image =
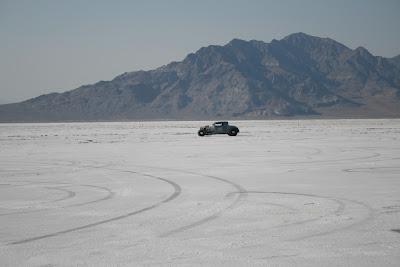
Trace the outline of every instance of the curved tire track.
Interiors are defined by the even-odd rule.
[[[306,164],[313,163],[331,163],[347,161],[363,160],[368,159],[376,158],[381,156],[381,153],[374,153],[368,156],[356,157],[345,158],[339,159],[326,160],[308,161],[290,162],[283,162],[280,164],[285,165]]]
[[[16,245],[23,244],[44,239],[61,235],[93,227],[104,224],[123,219],[145,212],[151,210],[160,206],[161,205],[171,201],[180,195],[181,191],[181,187],[177,184],[172,181],[166,179],[161,177],[155,176],[149,174],[141,173],[133,171],[116,169],[113,170],[130,173],[139,174],[143,176],[161,181],[166,183],[173,187],[174,190],[167,198],[147,207],[137,210],[118,216],[88,224],[48,234],[38,236],[20,240],[9,243],[8,245]]]
[[[97,203],[103,201],[108,200],[113,198],[115,194],[112,190],[106,187],[92,185],[84,184],[79,184],[79,186],[89,187],[93,188],[100,189],[107,192],[107,195],[101,198],[85,202],[73,204],[62,207],[62,208],[75,207],[87,205]]]
[[[142,165],[136,167],[143,167],[153,169],[165,170],[175,172],[186,174],[189,174],[197,176],[204,177],[222,182],[229,185],[233,187],[241,193],[234,201],[225,208],[221,210],[192,223],[173,229],[158,236],[163,237],[167,237],[171,235],[179,233],[197,227],[201,225],[209,222],[218,218],[225,212],[230,209],[232,209],[237,206],[237,204],[247,196],[247,190],[240,185],[229,180],[220,177],[198,173],[190,171],[181,170],[170,168],[161,167],[147,166]]]
[[[51,190],[55,190],[60,191],[66,193],[66,196],[53,200],[42,202],[39,204],[52,203],[63,201],[72,198],[76,196],[76,192],[59,187],[45,187],[46,189]],[[0,216],[5,216],[10,215],[21,214],[37,212],[40,211],[45,210],[47,209],[29,210],[29,207],[28,210],[20,211],[5,213],[1,213]],[[32,183],[30,184],[34,184],[36,183]]]
[[[342,227],[336,228],[318,233],[306,235],[301,237],[289,240],[290,241],[298,241],[303,240],[314,237],[323,236],[350,229],[361,225],[365,223],[370,220],[374,219],[374,211],[371,207],[364,203],[356,200],[345,199],[341,198],[341,199],[330,197],[317,195],[313,194],[293,193],[289,192],[259,191],[248,191],[248,193],[256,193],[275,194],[294,195],[314,197],[320,198],[327,199],[337,202],[339,206],[334,213],[338,216],[342,214],[346,207],[343,201],[346,201],[361,206],[368,211],[368,215],[362,219],[358,221],[348,225]],[[321,218],[310,219],[303,221],[293,223],[294,225],[299,224],[307,223],[307,222],[319,220]],[[237,191],[232,193],[238,193]],[[286,224],[281,226],[287,226]],[[293,224],[288,224],[291,225]]]
[[[21,185],[16,185],[19,186],[43,184],[56,184],[65,185],[62,187],[70,187],[74,186],[89,187],[93,188],[100,189],[107,192],[107,195],[103,197],[97,199],[91,200],[84,202],[68,205],[63,206],[55,207],[54,208],[64,208],[77,207],[92,204],[111,199],[114,197],[115,193],[110,189],[106,187],[99,186],[86,184],[77,184],[61,182],[49,182],[42,181],[38,182],[31,182],[27,184]],[[60,187],[45,187],[48,189],[60,190],[68,192],[68,197],[64,197],[60,199],[54,201],[46,202],[44,203],[52,203],[61,201],[75,196],[77,192],[64,189]],[[12,215],[19,214],[25,214],[39,212],[51,209],[53,208],[45,208],[41,209],[31,210],[26,210],[14,212],[0,214],[0,216]]]
[[[310,197],[324,199],[330,200],[338,204],[338,206],[334,212],[317,218],[313,218],[305,220],[293,222],[291,223],[278,225],[271,228],[278,228],[289,227],[309,223],[320,220],[325,217],[330,216],[328,215],[335,214],[336,216],[340,216],[344,211],[346,206],[344,202],[338,199],[334,198],[328,197],[312,194],[299,193],[281,192],[258,191],[257,191],[247,191],[248,194],[274,194],[289,195],[293,195]],[[228,194],[237,194],[240,192],[232,192]],[[282,206],[286,208],[288,207],[284,206]]]
[[[323,236],[340,232],[354,228],[364,224],[369,221],[374,219],[375,217],[375,213],[373,209],[371,207],[364,203],[356,200],[342,199],[359,205],[365,208],[368,212],[367,216],[360,220],[348,225],[338,228],[336,228],[322,232],[313,234],[306,235],[301,237],[289,240],[290,241],[300,241],[311,238]]]
[[[76,192],[66,189],[59,187],[45,187],[48,189],[52,190],[56,190],[61,191],[66,193],[68,194],[64,197],[51,201],[50,203],[58,202],[62,201],[75,197],[76,193]]]

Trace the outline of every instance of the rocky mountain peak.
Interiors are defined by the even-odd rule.
[[[334,116],[338,117],[361,116],[400,116],[400,56],[389,59],[374,56],[362,47],[353,50],[332,39],[313,36],[303,33],[294,33],[280,40],[272,40],[269,44],[262,41],[234,39],[225,45],[210,45],[186,56],[183,61],[173,62],[150,71],[137,71],[124,73],[109,81],[103,81],[90,85],[86,85],[70,91],[45,95],[19,103],[0,105],[0,121],[38,121],[148,119],[195,119],[266,118],[280,116]]]

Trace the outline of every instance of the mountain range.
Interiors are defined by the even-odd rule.
[[[400,117],[400,55],[392,58],[386,58],[372,55],[367,49],[360,47],[353,50],[332,39],[312,36],[302,33],[294,33],[280,40],[273,40],[269,43],[254,40],[248,41],[234,39],[224,46],[210,45],[188,55],[180,62],[172,62],[153,70],[128,72],[118,76],[110,81],[102,81],[61,93],[54,93],[43,95],[18,103],[0,105],[0,122],[9,122],[88,121],[180,119],[196,120],[201,119],[255,119],[296,117],[339,118]]]

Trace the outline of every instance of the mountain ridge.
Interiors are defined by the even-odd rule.
[[[367,49],[360,47],[353,50],[333,39],[313,36],[302,33],[294,33],[280,40],[272,40],[269,44],[263,41],[234,39],[224,45],[209,45],[189,54],[181,61],[173,62],[152,70],[128,72],[122,74],[109,81],[100,81],[94,84],[81,86],[75,89],[61,93],[53,93],[39,96],[19,103],[0,105],[0,121],[57,121],[175,119],[209,119],[214,118],[257,119],[298,116],[313,117],[400,117],[400,55],[392,58],[385,58],[372,55]]]

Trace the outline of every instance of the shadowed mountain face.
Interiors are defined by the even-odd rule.
[[[262,118],[285,116],[307,116],[312,115],[324,117],[398,117],[400,113],[400,56],[388,59],[371,55],[365,48],[360,47],[353,50],[331,39],[311,36],[301,33],[295,33],[281,40],[274,40],[269,43],[258,41],[246,41],[235,39],[223,46],[210,46],[202,48],[195,53],[189,54],[182,62],[173,62],[154,70],[125,73],[109,81],[102,81],[92,85],[83,86],[71,91],[43,95],[20,103],[0,105],[0,121],[53,121],[163,119]]]

